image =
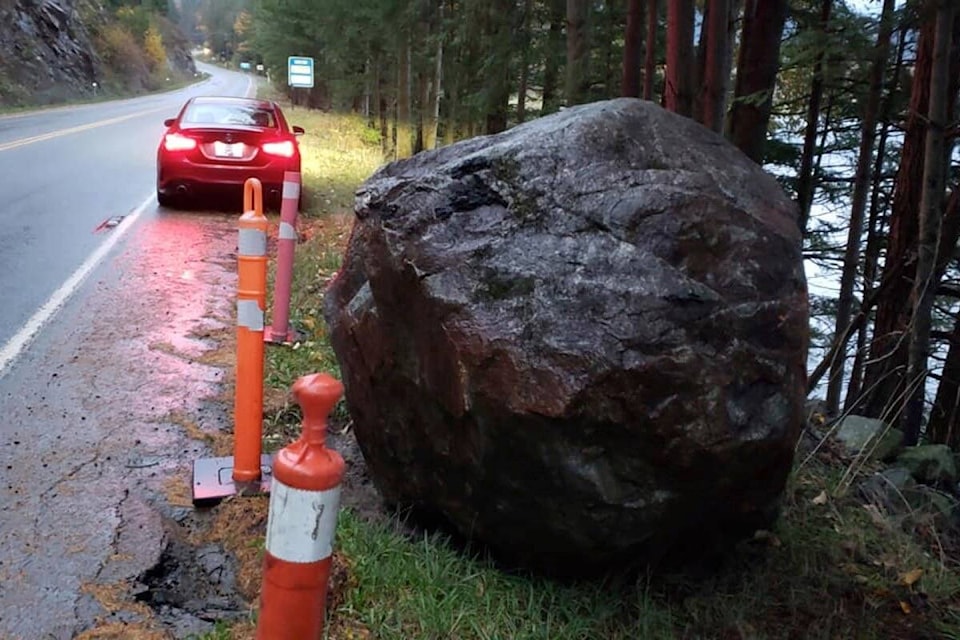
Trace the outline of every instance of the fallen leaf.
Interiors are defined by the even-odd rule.
[[[910,604],[902,600],[898,602],[901,609],[904,614],[910,614],[912,610]]]
[[[824,489],[819,495],[812,499],[812,503],[816,505],[823,505],[827,503],[828,499],[827,493]]]
[[[917,568],[913,570],[906,573],[901,576],[902,582],[907,586],[911,586],[918,581],[921,577],[923,573],[923,569]]]

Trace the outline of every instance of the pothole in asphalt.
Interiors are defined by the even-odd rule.
[[[232,557],[216,544],[211,544],[195,547],[183,541],[171,539],[156,565],[140,576],[138,581],[144,586],[135,598],[150,607],[158,620],[178,638],[204,634],[214,630],[218,621],[230,622],[248,617],[248,607],[236,589],[236,564]]]

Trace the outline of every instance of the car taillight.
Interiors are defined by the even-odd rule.
[[[294,156],[295,152],[295,144],[291,141],[287,140],[285,141],[264,143],[261,148],[267,154],[290,158]]]
[[[164,140],[164,148],[168,151],[186,151],[196,148],[197,144],[196,140],[180,134],[173,133],[165,135]]]

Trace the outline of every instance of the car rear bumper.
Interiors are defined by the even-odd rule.
[[[258,178],[264,187],[264,195],[279,195],[283,183],[284,171],[288,169],[280,163],[273,163],[264,167],[220,165],[202,165],[179,159],[166,158],[158,165],[157,186],[158,192],[166,194],[182,193],[186,191],[201,191],[209,188],[242,187],[248,178]]]

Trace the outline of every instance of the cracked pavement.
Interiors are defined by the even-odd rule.
[[[164,518],[181,518],[190,508],[169,499],[172,488],[189,481],[193,459],[209,455],[203,443],[191,439],[170,418],[175,411],[191,416],[203,430],[212,432],[230,427],[229,408],[214,400],[226,370],[198,362],[198,358],[218,345],[206,336],[231,329],[235,290],[235,224],[238,214],[161,211],[140,222],[100,266],[0,381],[0,557],[0,640],[69,639],[109,616],[94,597],[98,585],[133,585],[135,578],[157,563],[165,545]],[[189,486],[179,488],[188,497]]]

